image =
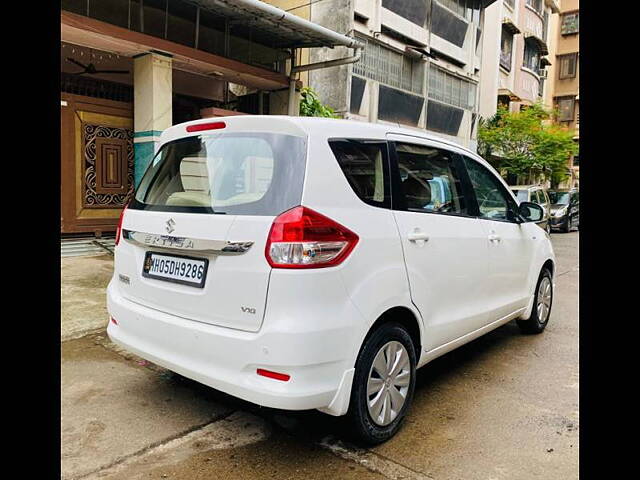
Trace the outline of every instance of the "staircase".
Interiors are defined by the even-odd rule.
[[[109,254],[113,256],[113,251],[115,247],[115,236],[105,236],[98,238],[92,235],[84,237],[61,238],[61,257],[84,256]]]

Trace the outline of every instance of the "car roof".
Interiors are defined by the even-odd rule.
[[[387,134],[397,134],[417,137],[435,142],[464,151],[468,155],[486,162],[478,154],[459,144],[431,133],[423,129],[406,127],[398,124],[362,122],[357,120],[291,116],[283,115],[236,115],[238,116],[217,117],[194,120],[171,126],[162,132],[160,142],[163,143],[190,135],[185,133],[186,127],[202,123],[217,122],[228,122],[240,127],[244,123],[254,126],[263,119],[270,128],[276,124],[287,124],[308,134],[315,130],[339,132],[339,136],[361,135],[365,134],[383,137]]]

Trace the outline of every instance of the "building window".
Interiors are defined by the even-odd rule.
[[[571,96],[572,97],[558,97],[557,100],[558,116],[557,120],[562,122],[563,121],[571,122],[574,118],[575,101],[575,97]]]
[[[562,35],[568,35],[575,34],[579,33],[579,12],[573,12],[571,13],[566,13],[562,15],[561,32]]]
[[[358,36],[365,44],[360,60],[353,65],[353,73],[360,76],[371,79],[392,87],[423,95],[424,61],[411,58],[360,36]]]
[[[515,8],[515,0],[504,0],[507,5],[513,9]]]
[[[525,42],[523,66],[537,73],[539,72],[540,66],[540,61],[541,57],[539,48],[537,44],[533,41],[526,39]]]
[[[559,79],[564,79],[575,78],[577,70],[578,53],[570,53],[572,54],[560,55],[558,56],[559,70]]]
[[[438,0],[438,3],[445,7],[451,11],[467,19],[465,4],[465,0]]]
[[[476,99],[476,86],[474,83],[467,81],[449,73],[442,69],[432,65],[429,75],[429,86],[428,97],[439,102],[469,110],[474,110]]]
[[[574,167],[578,167],[579,165],[579,156],[577,155],[576,154],[573,158],[572,164]]]
[[[526,0],[526,4],[533,8],[534,10],[540,14],[542,14],[542,0]]]
[[[513,43],[513,34],[503,27],[502,30],[501,44],[500,61],[500,66],[509,71],[511,70],[512,51]]]

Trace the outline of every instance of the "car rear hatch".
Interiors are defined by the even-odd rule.
[[[280,213],[301,203],[306,157],[306,134],[291,121],[261,117],[224,117],[226,118],[175,126],[163,133],[163,144],[146,172],[122,221],[122,238],[116,250],[116,277],[124,297],[137,303],[191,320],[248,331],[258,331],[262,324],[271,268],[264,256],[265,246],[273,219]]]

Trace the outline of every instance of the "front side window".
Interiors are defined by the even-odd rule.
[[[519,202],[525,202],[529,201],[528,196],[528,191],[526,190],[513,190],[513,192]]]
[[[462,215],[467,214],[467,207],[463,192],[459,173],[456,168],[452,153],[437,148],[407,143],[395,143],[402,192],[404,200],[404,206],[408,211],[435,213],[455,214]]]
[[[514,201],[507,193],[505,188],[495,175],[491,173],[488,169],[476,161],[464,156],[464,161],[472,185],[474,190],[479,211],[480,218],[484,218],[489,220],[506,221],[513,221],[514,213],[517,208]]]
[[[287,134],[253,133],[222,133],[201,135],[182,138],[163,145],[147,170],[137,190],[131,208],[148,210],[250,215],[276,215],[299,204],[301,200],[305,165],[305,139]]]
[[[388,166],[387,143],[379,140],[343,139],[329,140],[329,145],[339,164],[349,184],[358,197],[366,203],[375,206],[386,208],[390,208],[390,190],[388,178]]]

